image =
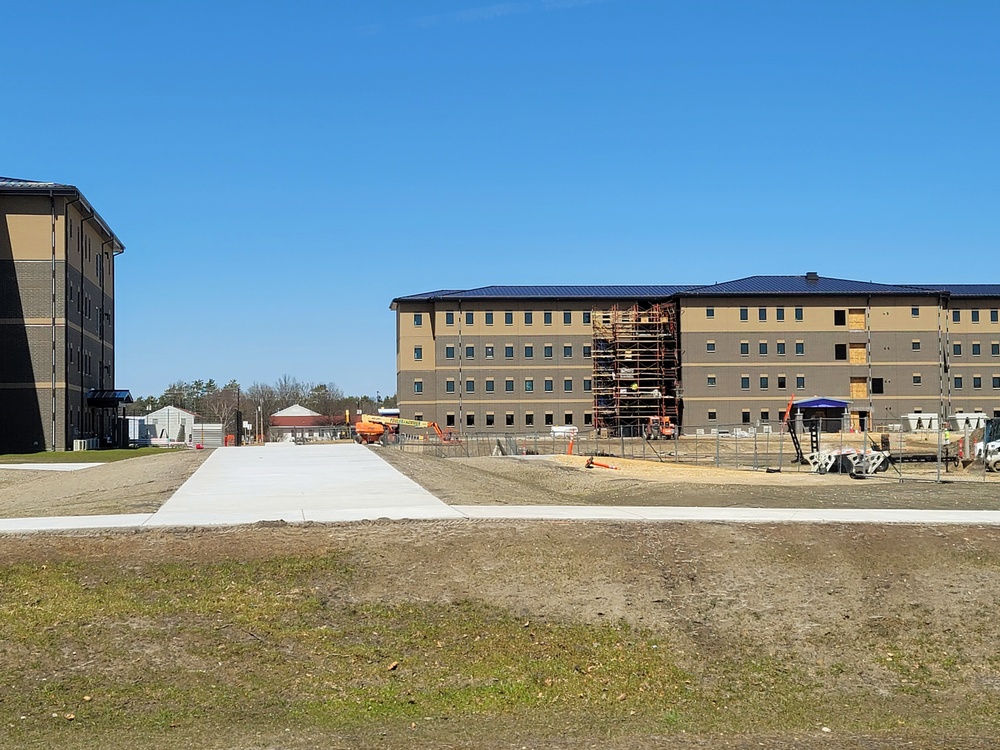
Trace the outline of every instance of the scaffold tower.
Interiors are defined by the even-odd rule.
[[[675,424],[679,423],[678,393],[680,388],[679,375],[679,347],[676,306],[670,303],[626,307],[612,306],[609,310],[592,310],[594,383],[594,418],[597,429],[606,429],[612,435],[640,435],[645,431],[652,417],[669,417]]]

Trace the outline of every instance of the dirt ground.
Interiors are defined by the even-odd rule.
[[[759,730],[751,719],[702,734],[580,726],[580,712],[523,717],[479,716],[367,729],[326,736],[292,729],[274,736],[236,727],[225,734],[177,735],[176,743],[234,750],[320,747],[553,748],[788,749],[993,748],[1000,725],[1000,628],[994,616],[1000,603],[1000,529],[977,527],[571,522],[381,522],[293,526],[270,524],[219,530],[157,530],[8,535],[0,542],[0,568],[71,563],[121,568],[160,563],[211,565],[292,556],[338,555],[352,572],[350,582],[326,593],[335,606],[481,602],[514,614],[534,630],[549,623],[625,623],[658,637],[700,689],[717,691],[721,707],[729,699],[781,712],[780,700],[768,701],[768,681],[731,683],[731,664],[761,664],[761,673],[797,674],[829,701],[830,711],[816,709],[805,723],[789,731]],[[676,467],[610,459],[620,470],[584,469],[581,458],[443,459],[383,450],[381,456],[445,501],[457,504],[628,504],[971,508],[996,507],[996,486],[960,486]],[[0,470],[0,506],[4,516],[153,511],[206,457],[192,452],[134,459],[69,474]],[[163,653],[166,643],[129,644],[136,660]],[[0,737],[10,720],[0,694]],[[185,644],[173,639],[169,652],[184,655]],[[86,746],[85,740],[69,738],[66,747]],[[124,629],[129,640],[146,631]],[[66,645],[52,646],[67,659]],[[165,613],[163,631],[175,621]]]

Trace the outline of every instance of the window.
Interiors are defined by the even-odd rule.
[[[505,311],[505,325],[513,325],[513,311]]]
[[[716,350],[716,345],[715,341],[706,341],[706,353],[714,353]]]
[[[991,345],[991,356],[1000,356],[1000,343],[994,341]]]
[[[513,345],[505,345],[504,351],[504,355],[506,359],[513,359],[514,355],[514,349]]]
[[[971,354],[974,356],[981,356],[981,344],[978,342],[973,342],[971,345]]]
[[[717,379],[716,375],[707,375],[707,387],[716,387],[717,383]]]
[[[706,318],[710,319],[714,319],[715,315],[715,308],[713,307],[706,307]]]
[[[1000,389],[1000,376],[993,376],[992,379],[992,387],[995,389]]]
[[[922,385],[922,375],[919,373],[914,373],[912,376],[912,385]]]
[[[961,322],[961,311],[957,309],[952,311],[952,321],[956,323]]]
[[[573,349],[572,345],[564,345],[563,350],[563,357],[569,359],[567,358],[572,358],[573,354]]]
[[[514,392],[514,379],[505,379],[505,392]]]
[[[768,422],[769,420],[769,410],[761,410],[760,415],[760,421],[764,422]]]
[[[835,344],[835,360],[847,360],[847,344]]]
[[[585,412],[584,417],[584,425],[589,426],[593,424],[593,414],[590,412]]]
[[[805,375],[796,375],[796,389],[800,390],[805,388]]]
[[[419,394],[423,392],[423,382],[420,380],[415,380],[413,389],[415,394]]]
[[[798,340],[795,344],[795,353],[798,357],[804,355],[804,342]]]
[[[777,387],[780,389],[784,389],[787,387],[786,382],[786,376],[779,375],[777,379]]]
[[[776,351],[777,355],[782,356],[786,355],[786,346],[784,341],[778,341],[776,344]]]
[[[484,350],[485,358],[490,359],[494,359],[495,350],[493,345],[485,345]]]
[[[488,311],[484,313],[485,321],[485,325],[493,325],[494,321],[493,316],[493,311]],[[487,419],[490,419],[489,414]]]
[[[524,392],[533,392],[533,378],[526,378],[524,381]]]
[[[591,313],[590,311],[586,311],[584,312],[583,313],[583,323],[587,325],[591,324]]]
[[[465,347],[465,355],[466,359],[474,359],[474,346],[470,345]]]
[[[784,309],[783,307],[778,307],[775,311],[775,317],[777,321],[782,322],[785,320]],[[765,411],[761,413],[766,413]]]
[[[544,358],[549,359],[553,359],[553,346],[550,344],[548,344],[543,346],[543,352]]]
[[[762,322],[767,321],[767,308],[761,307],[758,311],[758,320]]]
[[[802,322],[804,318],[803,312],[803,308],[797,306],[794,310],[794,318],[796,322]]]
[[[920,311],[919,307],[911,307],[911,317],[919,317]]]
[[[454,325],[455,320],[454,316],[454,312],[450,311],[445,313],[445,321],[446,325],[450,326]]]
[[[475,381],[472,379],[467,379],[466,382],[466,387],[465,389],[467,393],[475,393]]]
[[[524,311],[524,325],[532,325],[533,319],[533,315],[532,311]]]
[[[990,312],[990,323],[997,323],[1000,319],[1000,310],[996,309],[992,309]]]
[[[846,316],[846,310],[834,310],[834,326],[846,326],[847,319]]]
[[[455,347],[452,345],[447,345],[445,348],[445,359],[455,359]]]
[[[583,378],[583,392],[592,392],[592,379],[588,378]]]
[[[591,358],[592,354],[592,345],[583,345],[582,350],[582,354],[584,358]]]
[[[740,317],[740,321],[748,321],[748,308],[742,307],[739,312]]]
[[[488,378],[485,382],[485,391],[488,393],[493,393],[495,390],[495,382],[493,378]]]
[[[573,391],[573,381],[570,377],[564,380],[564,392],[569,393]]]
[[[979,323],[980,321],[979,310],[970,310],[971,323]]]
[[[954,378],[954,388],[957,390],[961,390],[963,387],[963,376],[957,375]]]
[[[708,410],[707,415],[708,420],[711,421],[715,421],[717,418],[717,414],[716,410]]]
[[[505,414],[505,426],[514,426],[514,414],[509,412]]]
[[[751,424],[751,415],[749,410],[743,410],[741,415],[741,419],[743,424]]]
[[[912,340],[911,345],[912,351],[920,351],[921,349],[921,344],[920,340]]]
[[[525,359],[533,359],[533,344],[526,344],[524,347],[524,355]]]
[[[495,423],[495,415],[492,413],[487,413],[485,417],[485,423],[487,427],[493,427]]]
[[[750,377],[745,375],[741,377],[740,382],[740,386],[742,390],[749,390],[750,386]]]
[[[974,375],[972,380],[974,389],[982,389],[982,377],[980,376]]]
[[[544,325],[552,325],[552,311],[543,311],[543,321]]]
[[[759,378],[759,385],[762,390],[767,390],[769,386],[769,377],[765,375],[761,375]]]
[[[740,343],[740,354],[743,356],[749,356],[749,342],[744,341]]]
[[[446,382],[446,393],[455,393],[455,383],[454,379],[448,379]]]
[[[953,356],[960,356],[962,353],[962,344],[959,342],[955,342],[953,345]]]
[[[446,416],[446,427],[455,427],[455,417],[454,413],[448,413]]]
[[[546,412],[544,416],[544,426],[552,426],[554,423],[554,416],[552,412]]]
[[[546,378],[544,381],[544,392],[549,393],[553,392],[554,388],[553,380],[550,378]]]
[[[468,413],[466,416],[466,423],[468,427],[475,427],[475,413]]]
[[[768,346],[767,342],[761,341],[763,342],[759,342],[759,355],[766,356],[768,352]]]
[[[413,353],[413,357],[416,362],[422,360],[422,346],[414,346]]]
[[[533,426],[534,422],[534,414],[528,411],[525,415],[525,426]]]
[[[414,327],[422,327],[422,313],[414,313],[413,318],[413,323]]]
[[[563,321],[564,325],[572,325],[572,311],[563,311]]]

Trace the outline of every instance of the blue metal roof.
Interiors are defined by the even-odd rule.
[[[846,294],[925,295],[934,293],[932,290],[911,285],[894,285],[817,276],[811,279],[805,275],[797,276],[753,276],[707,286],[701,286],[681,292],[680,296],[785,295]]]
[[[954,297],[1000,297],[1000,284],[945,284],[927,285],[921,284],[919,286],[937,291],[939,290],[947,293]]]
[[[74,186],[51,182],[36,181],[0,176],[0,188],[43,189],[77,190]]]
[[[466,290],[441,290],[395,298],[392,303],[411,301],[435,301],[477,299],[642,299],[667,299],[685,290],[694,288],[690,285],[616,285],[572,286],[548,285],[544,286],[489,286]]]

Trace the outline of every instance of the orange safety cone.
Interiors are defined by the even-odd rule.
[[[567,455],[573,455],[574,438],[571,437],[571,438],[568,445],[567,451]]]

